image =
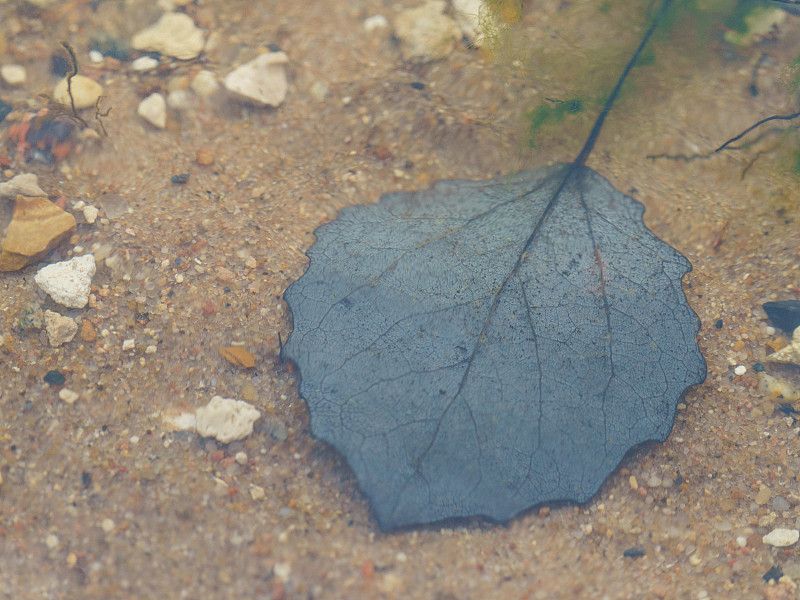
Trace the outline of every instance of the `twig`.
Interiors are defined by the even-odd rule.
[[[739,140],[751,131],[763,124],[770,121],[777,120],[792,120],[800,116],[800,112],[797,112],[790,115],[776,115],[762,119],[736,136],[730,139],[713,151],[716,153],[721,151],[734,142]]]

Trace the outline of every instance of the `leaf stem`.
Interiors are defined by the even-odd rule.
[[[581,151],[572,164],[572,171],[576,168],[584,166],[589,155],[592,151],[597,140],[606,118],[617,98],[624,82],[639,58],[647,43],[657,27],[661,19],[667,11],[673,0],[664,0],[664,1],[658,13],[654,18],[636,50],[626,66],[615,86],[605,103]]]

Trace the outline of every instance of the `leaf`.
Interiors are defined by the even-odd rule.
[[[652,30],[652,25],[605,105],[580,156],[572,163],[482,182],[439,181],[430,190],[385,195],[378,204],[344,209],[337,220],[318,228],[307,272],[284,293],[295,327],[282,352],[300,369],[299,392],[309,406],[312,432],[345,455],[384,530],[476,514],[503,522],[533,505],[554,500],[588,501],[630,448],[648,440],[665,440],[671,430],[677,403],[688,387],[704,380],[706,368],[695,339],[700,325],[682,290],[681,279],[692,267],[681,254],[655,237],[642,223],[643,205],[619,192],[584,164],[616,95]]]

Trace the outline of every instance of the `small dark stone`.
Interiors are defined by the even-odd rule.
[[[676,486],[680,486],[684,481],[684,480],[683,476],[679,475],[678,475],[675,480],[675,484]]]
[[[783,575],[783,572],[780,566],[775,565],[770,568],[762,577],[764,581],[768,582],[773,579],[776,581],[780,579]]]
[[[187,183],[189,178],[189,173],[184,173],[182,174],[176,174],[171,177],[171,183],[176,184],[182,185]]]
[[[637,558],[645,556],[645,550],[641,547],[636,546],[627,549],[623,552],[623,556],[629,558]]]
[[[58,370],[51,370],[43,378],[45,382],[51,385],[58,386],[63,385],[66,380],[65,376]]]
[[[0,122],[2,122],[9,113],[13,110],[11,105],[7,104],[7,103],[0,99]]]
[[[770,320],[775,326],[791,334],[800,324],[800,301],[794,300],[787,300],[789,301],[771,302],[764,303],[762,306]]]
[[[715,326],[717,329],[721,329],[724,325],[724,323],[722,319],[718,319],[715,324]]]
[[[794,415],[800,414],[791,404],[787,403],[780,403],[778,408],[780,412],[786,415],[794,418]]]
[[[756,372],[763,372],[765,369],[764,364],[758,362],[754,364],[753,369]]]
[[[92,477],[90,473],[86,472],[82,472],[81,477],[82,486],[85,490],[86,489],[90,486],[92,481]]]
[[[279,45],[275,43],[272,43],[268,45],[268,50],[269,48],[270,52],[278,52],[281,50]]]
[[[412,88],[417,90],[421,90],[425,89],[425,84],[420,82],[414,82],[410,84]]]
[[[55,54],[51,56],[51,67],[50,67],[52,75],[60,78],[65,76],[71,69],[70,65],[66,57],[61,54]]]

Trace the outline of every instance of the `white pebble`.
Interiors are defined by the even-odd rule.
[[[762,538],[763,543],[766,544],[777,547],[787,547],[796,544],[800,538],[800,530],[795,529],[776,528]]]
[[[159,93],[154,93],[149,96],[140,102],[137,110],[137,114],[156,127],[162,129],[166,128],[167,108],[166,101],[163,95]]]
[[[197,57],[202,50],[205,42],[202,30],[196,27],[190,16],[184,13],[172,12],[163,15],[158,22],[134,35],[132,39],[132,46],[136,49],[156,52],[183,60],[189,60]]]
[[[148,345],[145,350],[145,354],[155,354],[157,351],[157,346],[155,345]]]
[[[101,524],[102,529],[106,533],[110,533],[114,530],[115,526],[115,524],[113,520],[109,518],[104,518]]]
[[[183,283],[185,278],[183,274],[178,273],[178,274],[175,275],[175,281],[178,283]]]
[[[98,99],[103,94],[103,89],[101,85],[88,77],[81,75],[77,75],[71,78],[69,91],[68,90],[67,79],[63,78],[56,86],[53,93],[54,99],[61,104],[65,106],[70,106],[71,104],[69,93],[70,90],[73,98],[75,109],[94,107]]]
[[[291,565],[287,560],[282,562],[277,562],[274,566],[273,571],[275,575],[282,583],[286,583],[290,577],[291,569]]]
[[[70,405],[74,404],[79,398],[79,394],[67,388],[62,388],[59,392],[59,398],[66,403]]]
[[[229,91],[247,100],[256,102],[264,105],[277,106],[283,102],[287,93],[288,85],[285,68],[288,58],[286,54],[280,51],[261,54],[251,61],[237,68],[226,76],[224,84]]]
[[[743,365],[738,365],[740,366],[735,367],[734,371],[735,375],[740,376],[745,374],[747,370],[747,368]]]
[[[388,26],[388,22],[385,16],[378,14],[380,15],[374,15],[364,20],[363,25],[365,31],[369,33],[377,29],[383,29]]]
[[[47,310],[44,315],[45,319],[45,326],[47,333],[49,342],[51,347],[58,347],[72,340],[75,336],[78,330],[78,325],[74,319],[65,316],[53,311]]]
[[[82,308],[86,306],[89,297],[91,282],[96,270],[95,258],[91,253],[70,260],[52,264],[40,269],[34,277],[36,284],[56,302],[71,308]]]
[[[264,488],[255,485],[250,488],[250,492],[252,500],[260,500],[264,498],[266,494]]]
[[[240,451],[235,454],[235,460],[238,464],[242,465],[246,465],[248,461],[248,457],[246,453]]]
[[[94,64],[100,63],[103,61],[104,57],[102,53],[96,50],[90,50],[89,55],[90,62]]]
[[[191,89],[200,97],[209,97],[213,95],[218,91],[219,87],[216,77],[211,71],[205,70],[200,70],[195,76],[190,85]]]
[[[246,402],[214,396],[207,406],[198,408],[196,412],[196,428],[199,434],[205,437],[213,437],[223,443],[228,443],[245,438],[252,433],[254,422],[261,416],[261,412]]]
[[[82,211],[85,219],[86,219],[87,223],[92,224],[96,221],[99,211],[97,208],[91,205],[84,206]]]
[[[54,534],[50,534],[45,538],[45,543],[49,549],[55,549],[59,544],[59,538]]]
[[[122,348],[123,351],[132,350],[135,348],[135,339],[127,339],[123,341]]]
[[[20,86],[25,84],[27,77],[26,68],[20,65],[12,64],[10,65],[3,65],[0,69],[0,76],[8,86]]]
[[[149,71],[156,68],[159,64],[158,60],[152,57],[148,56],[142,56],[132,61],[131,65],[131,69],[135,71],[142,72]]]

